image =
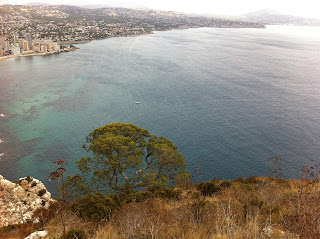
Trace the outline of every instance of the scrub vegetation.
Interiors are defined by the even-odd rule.
[[[281,167],[281,159],[275,157],[269,160],[274,164],[270,177],[260,177],[238,178],[232,181],[221,180],[214,178],[207,182],[195,183],[191,182],[186,172],[183,157],[168,139],[151,135],[147,131],[130,124],[112,124],[95,130],[88,136],[86,149],[93,152],[93,157],[79,160],[79,166],[84,174],[69,178],[66,184],[63,180],[64,168],[58,167],[59,176],[55,177],[60,191],[59,200],[47,209],[38,210],[33,217],[38,218],[38,223],[31,222],[20,225],[11,225],[0,229],[0,238],[16,239],[24,237],[37,230],[47,230],[49,237],[57,239],[66,238],[110,239],[141,238],[229,239],[236,238],[289,238],[312,239],[320,238],[320,183],[319,179],[320,165],[304,166],[300,179],[280,179]],[[111,190],[98,190],[101,185],[90,191],[88,179],[91,175],[98,185],[104,179]],[[69,190],[79,189],[68,201],[64,192]],[[163,165],[169,173],[158,178],[159,171]],[[170,168],[173,164],[172,156],[179,160],[177,169]],[[176,180],[183,172],[185,181]],[[119,181],[113,182],[116,171],[119,176]],[[149,176],[144,180],[140,181],[145,173]],[[105,162],[105,169],[100,165]],[[131,159],[126,163],[125,158]],[[138,175],[139,180],[134,179]]]
[[[320,210],[320,202],[319,183],[318,179],[287,180],[271,177],[253,177],[246,179],[239,179],[232,181],[223,181],[217,180],[199,184],[188,183],[179,187],[151,189],[137,192],[128,192],[119,196],[112,195],[106,196],[100,193],[87,195],[77,201],[69,202],[64,215],[64,224],[66,228],[66,234],[70,239],[70,231],[75,231],[84,238],[100,239],[105,238],[217,238],[295,238],[315,239],[319,238],[320,226],[319,220]],[[59,213],[59,206],[52,205],[48,210],[41,210],[34,215],[41,219],[38,224],[29,223],[2,228],[0,232],[1,238],[22,238],[32,231],[43,229],[47,229],[51,238],[63,239],[63,227]],[[214,184],[214,192],[209,195],[203,189],[205,184],[210,185]]]

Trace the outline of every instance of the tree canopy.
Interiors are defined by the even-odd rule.
[[[162,186],[174,183],[178,180],[183,180],[189,177],[189,174],[185,172],[186,165],[182,154],[177,151],[177,147],[169,140],[165,138],[150,134],[146,129],[142,129],[132,124],[120,123],[112,123],[96,129],[89,134],[86,138],[86,143],[83,147],[86,151],[92,153],[92,157],[83,158],[77,162],[78,167],[85,182],[87,191],[106,191],[111,190],[116,193],[120,193],[129,189],[140,189],[154,185]]]

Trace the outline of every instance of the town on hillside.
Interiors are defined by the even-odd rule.
[[[138,35],[151,33],[154,31],[159,31],[182,28],[208,27],[225,28],[264,28],[264,24],[236,20],[211,18],[199,16],[192,16],[170,11],[164,11],[140,9],[112,8],[87,9],[74,6],[65,6],[63,5],[51,6],[0,5],[0,56],[15,55],[23,55],[37,53],[45,54],[66,51],[65,44],[69,44],[80,43],[92,40],[113,37]]]

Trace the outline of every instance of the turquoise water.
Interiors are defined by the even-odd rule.
[[[269,175],[271,166],[265,161],[270,157],[279,156],[283,159],[283,177],[299,177],[299,171],[306,159],[320,160],[320,28],[316,27],[269,26],[265,29],[213,29],[207,28],[169,31],[134,37],[113,38],[79,45],[80,49],[74,52],[48,56],[26,57],[0,62],[0,111],[9,117],[0,118],[0,138],[6,142],[0,143],[0,153],[4,153],[0,162],[0,173],[11,180],[31,174],[48,184],[48,175],[56,166],[51,162],[60,157],[68,162],[68,173],[76,172],[75,162],[87,154],[81,147],[86,137],[93,129],[112,122],[128,122],[147,129],[153,134],[169,138],[185,156],[188,169],[195,174],[195,163],[201,156],[204,160],[201,171],[201,180],[209,180],[215,176],[222,179],[233,179],[240,176]]]

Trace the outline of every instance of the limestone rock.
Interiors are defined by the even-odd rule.
[[[16,224],[23,223],[29,220],[31,220],[34,212],[36,209],[43,207],[47,208],[52,201],[51,196],[42,182],[29,176],[24,178],[20,178],[18,183],[13,183],[6,179],[0,175],[0,227],[5,226],[12,224]]]
[[[270,226],[266,226],[263,230],[265,234],[268,238],[285,238],[285,232],[282,231],[278,229],[274,229],[274,228]]]
[[[24,239],[39,239],[46,238],[48,232],[46,231],[38,231],[36,232],[35,232],[31,234],[27,237]]]

